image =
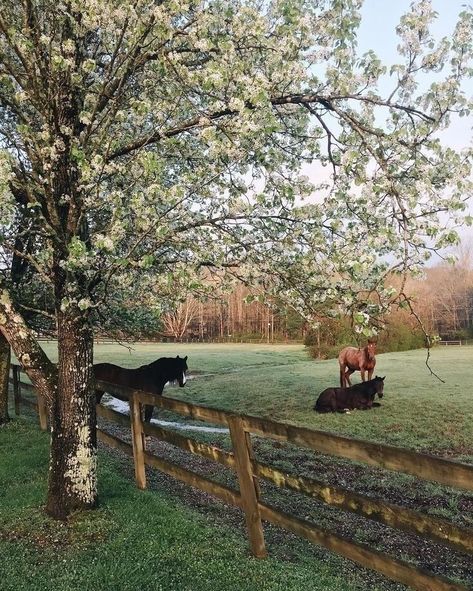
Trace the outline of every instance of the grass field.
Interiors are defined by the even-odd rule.
[[[264,528],[271,557],[264,562],[249,558],[242,514],[155,473],[149,475],[150,492],[135,490],[131,463],[102,448],[100,455],[100,509],[64,524],[51,523],[39,511],[46,491],[47,436],[37,430],[35,418],[16,420],[0,430],[0,566],[2,591],[131,590],[224,591],[228,590],[391,591],[405,588],[274,528]],[[111,361],[127,366],[137,366],[165,355],[187,355],[191,378],[185,388],[166,388],[165,395],[230,410],[264,416],[305,426],[434,453],[468,462],[473,462],[473,398],[470,386],[473,382],[473,349],[465,347],[434,349],[429,363],[445,383],[432,376],[425,365],[425,350],[378,355],[377,375],[386,375],[385,396],[380,407],[368,412],[356,411],[348,415],[318,415],[311,409],[319,391],[338,382],[338,368],[335,360],[317,362],[308,358],[302,346],[165,344],[139,345],[130,351],[118,345],[104,344],[97,347],[95,361]],[[335,478],[335,483],[451,519],[464,526],[473,527],[473,496],[428,483],[415,483],[411,477],[378,471],[341,461],[333,462],[310,451],[264,441],[256,444],[257,456],[281,469],[309,476]],[[267,487],[262,487],[265,500],[355,539],[404,558],[412,549],[415,562],[429,568],[433,560],[437,570],[473,585],[473,567],[460,556],[449,570],[448,558],[435,547],[377,525],[368,527],[359,518]],[[235,479],[224,470],[210,470],[204,465],[194,468],[227,485],[235,485]],[[198,437],[228,448],[227,435],[202,435]],[[54,357],[54,344],[46,344],[45,349]]]
[[[432,375],[425,364],[426,350],[421,350],[377,355],[376,375],[386,376],[384,396],[381,407],[370,412],[355,412],[351,414],[319,415],[312,410],[316,397],[326,387],[339,384],[337,360],[316,361],[309,358],[303,346],[296,345],[146,344],[135,345],[131,351],[117,344],[102,344],[96,348],[95,362],[109,361],[132,367],[147,363],[161,356],[188,355],[189,373],[198,376],[193,380],[189,380],[185,388],[169,388],[165,390],[166,395],[219,408],[255,415],[375,441],[466,459],[473,456],[473,347],[438,347],[432,351],[429,364],[444,383]],[[45,347],[54,356],[54,346],[50,344]],[[360,379],[358,373],[353,375],[356,382]]]
[[[0,495],[0,588],[4,591],[32,590],[81,591],[147,591],[272,590],[321,589],[347,590],[351,588],[340,576],[330,573],[330,564],[313,564],[308,560],[289,563],[275,559],[260,561],[249,557],[244,536],[232,532],[220,525],[210,525],[205,518],[171,498],[168,494],[136,490],[133,482],[121,476],[117,462],[107,457],[102,458],[100,473],[100,487],[101,507],[97,511],[73,518],[67,524],[50,521],[37,509],[44,500],[47,464],[47,436],[23,420],[1,430],[0,476],[2,484]],[[315,578],[317,586],[310,586]]]

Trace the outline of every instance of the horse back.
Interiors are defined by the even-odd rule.
[[[342,366],[347,366],[353,369],[359,369],[360,355],[360,350],[355,347],[348,346],[341,350],[338,357],[339,363]]]
[[[334,412],[343,408],[344,398],[344,392],[345,388],[330,387],[324,390],[319,396],[315,404],[314,409],[318,412]]]
[[[138,371],[139,368],[135,369],[129,368],[124,368],[110,363],[94,364],[94,373],[95,379],[117,384],[128,387],[138,387],[137,381]]]

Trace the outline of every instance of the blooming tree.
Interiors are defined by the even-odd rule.
[[[462,92],[462,80],[470,75],[472,12],[463,11],[450,38],[435,42],[428,31],[435,15],[428,0],[417,1],[398,26],[400,63],[388,72],[373,52],[357,55],[356,37],[361,0],[167,0],[3,0],[0,18],[0,215],[1,256],[21,259],[30,270],[16,289],[7,275],[1,275],[0,329],[33,382],[47,401],[51,419],[51,452],[47,511],[58,518],[97,504],[92,312],[105,304],[112,290],[125,289],[130,282],[150,281],[161,296],[176,295],[177,285],[196,290],[204,268],[225,268],[253,282],[271,276],[271,289],[305,314],[313,314],[320,302],[334,310],[352,310],[360,329],[368,332],[370,319],[395,296],[383,283],[389,271],[416,269],[429,251],[455,239],[453,234],[440,228],[439,213],[461,214],[468,191],[469,157],[442,146],[440,136],[453,114],[468,114],[468,104]],[[51,363],[38,344],[24,313],[30,307],[53,316],[57,328],[58,365]],[[301,164],[327,165],[331,182],[312,185],[300,172]],[[19,293],[28,289],[27,280],[48,295],[48,310],[22,302]],[[382,94],[386,81],[392,86]]]

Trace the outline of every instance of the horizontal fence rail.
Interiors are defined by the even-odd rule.
[[[262,520],[269,521],[332,551],[416,589],[427,591],[466,591],[466,587],[356,542],[283,512],[261,501],[258,479],[262,478],[280,487],[304,494],[326,504],[435,541],[462,552],[473,554],[473,530],[456,526],[449,521],[366,496],[310,478],[290,475],[255,460],[250,435],[284,441],[331,455],[368,464],[380,468],[401,472],[457,488],[473,491],[473,466],[382,444],[373,443],[291,425],[257,417],[247,416],[164,397],[98,380],[97,386],[108,393],[130,401],[130,416],[97,404],[97,416],[131,429],[133,439],[131,444],[101,429],[97,429],[99,439],[111,447],[117,449],[134,458],[136,483],[141,489],[146,487],[145,465],[150,466],[243,510],[246,520],[251,549],[256,557],[266,556]],[[150,404],[190,418],[229,427],[233,451],[228,452],[142,420],[142,405]],[[146,451],[145,436],[155,438],[196,455],[215,461],[237,472],[240,491],[229,488]],[[31,385],[19,381],[19,366],[12,366],[15,406],[28,403],[41,413],[41,400],[36,404],[21,396],[21,389],[33,390]]]
[[[372,466],[410,474],[426,480],[434,481],[446,485],[473,491],[473,466],[384,444],[379,444],[332,434],[327,432],[308,429],[257,417],[242,415],[244,429],[253,434],[306,447],[326,454],[366,463]],[[151,404],[187,417],[226,426],[229,417],[234,415],[226,411],[184,402],[179,400],[155,395],[98,380],[97,385],[106,392],[124,397],[128,395],[137,394],[142,404]]]

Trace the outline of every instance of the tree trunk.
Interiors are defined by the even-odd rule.
[[[89,509],[97,505],[97,460],[95,394],[93,384],[93,338],[86,314],[73,304],[64,311],[58,311],[57,317],[58,335],[58,387],[54,395],[50,411],[51,437],[49,483],[46,510],[48,514],[56,518],[64,519],[77,510]]]
[[[56,386],[57,376],[56,367],[52,364],[43,350],[39,345],[36,338],[14,306],[9,293],[7,289],[3,288],[0,293],[0,331],[8,341],[17,358],[34,386],[44,397],[50,405],[52,398],[52,393]]]
[[[10,350],[10,346],[7,340],[0,331],[0,425],[9,421],[8,406],[9,374],[10,370],[10,359],[11,355]]]

